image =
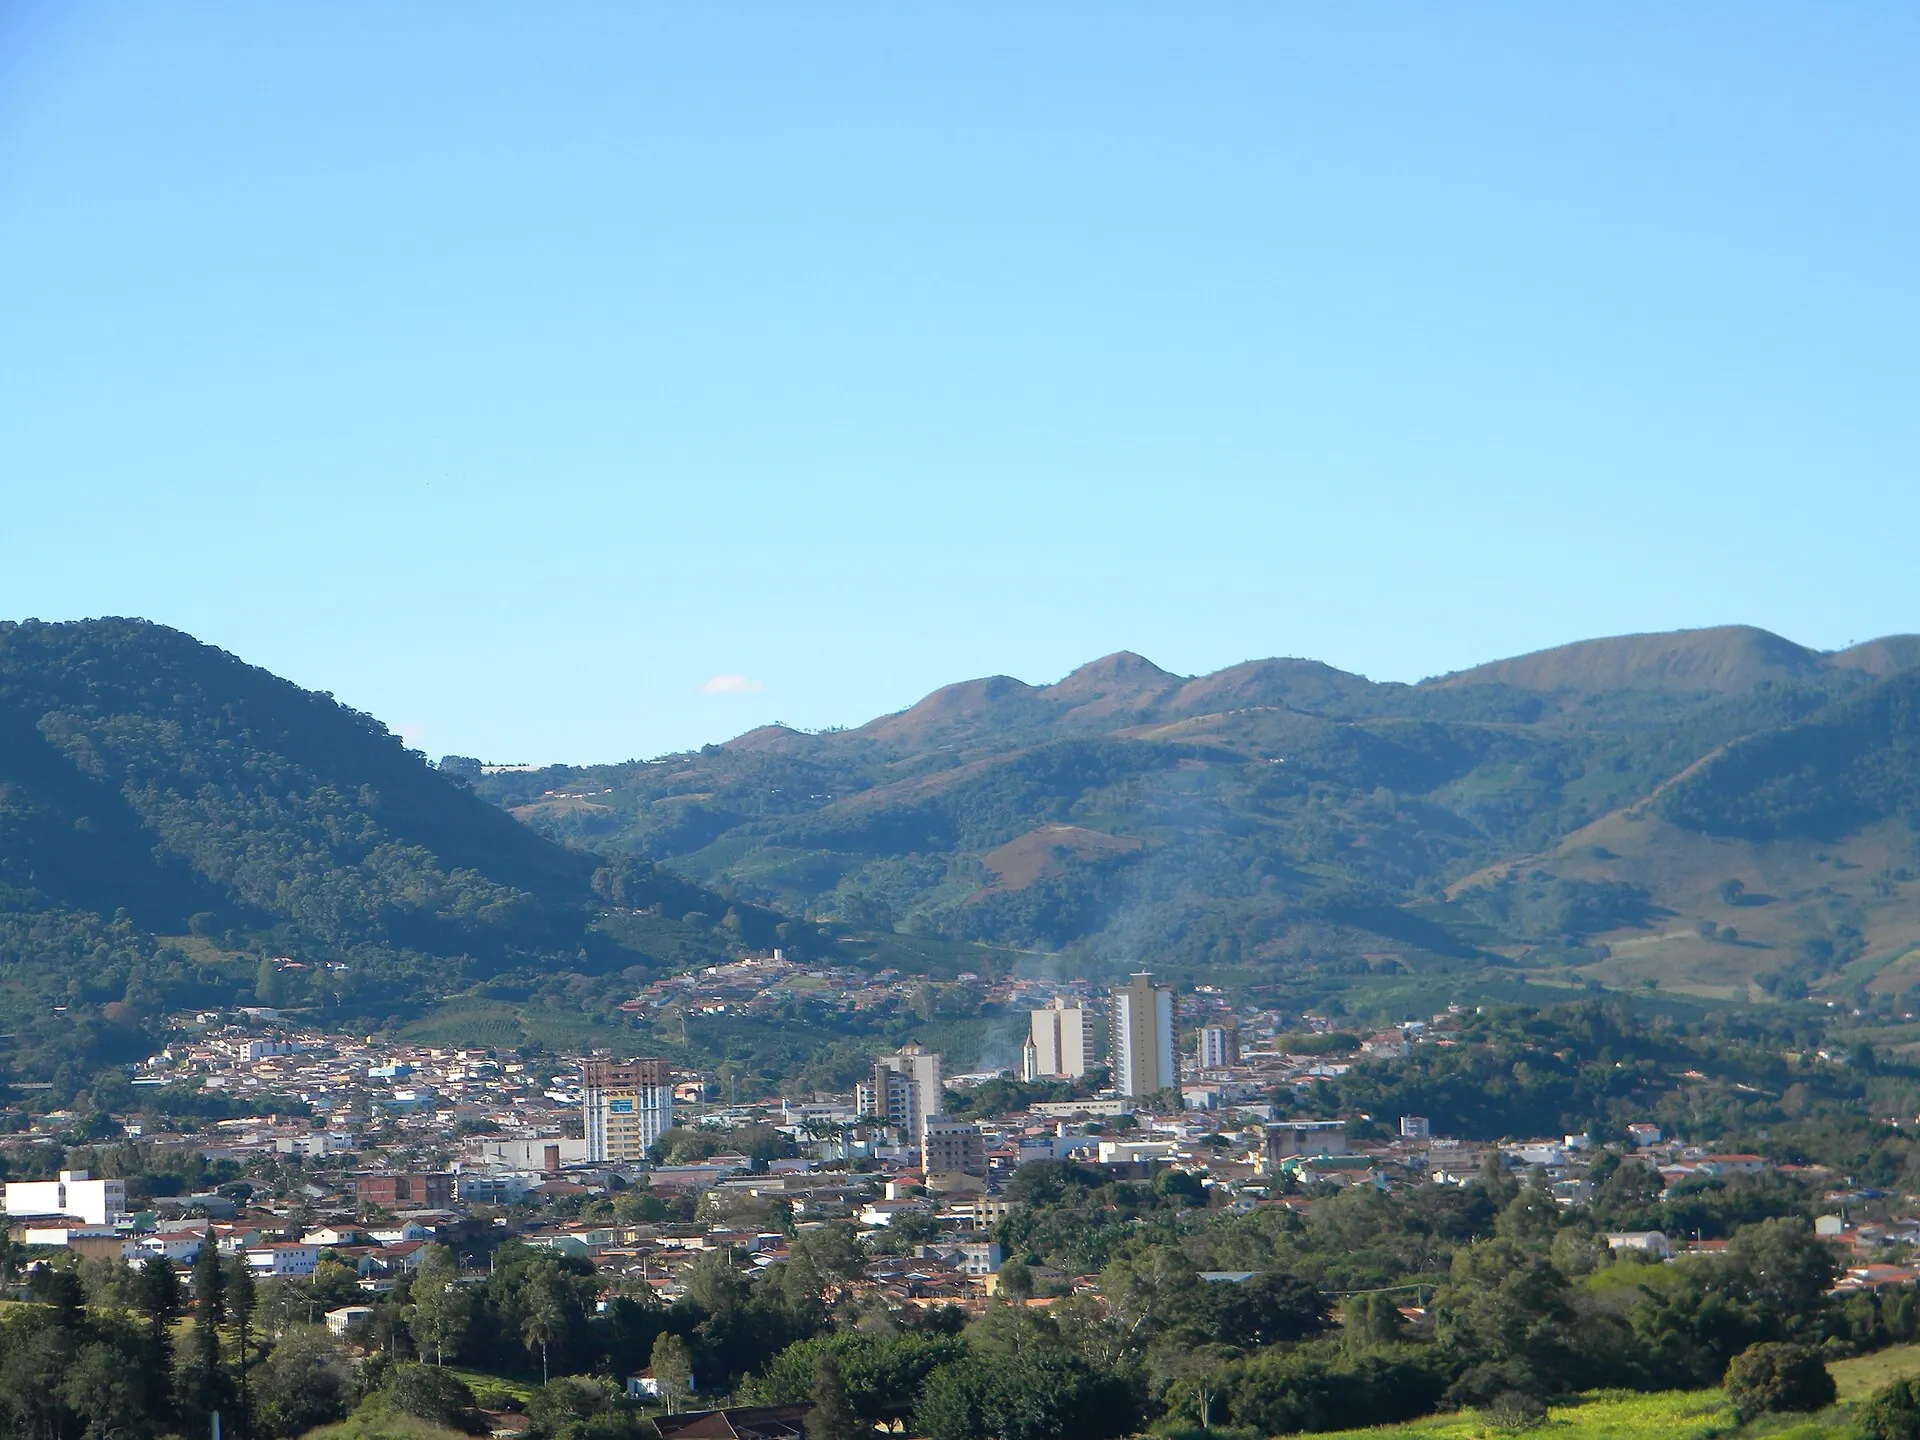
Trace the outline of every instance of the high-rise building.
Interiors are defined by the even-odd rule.
[[[939,1175],[987,1176],[987,1165],[983,1133],[978,1124],[932,1117],[925,1122],[922,1149],[922,1169],[929,1180]]]
[[[1237,1023],[1230,1020],[1201,1026],[1198,1033],[1198,1066],[1202,1071],[1227,1069],[1239,1063],[1239,1039]]]
[[[1135,972],[1127,985],[1111,991],[1111,1057],[1114,1089],[1124,1096],[1141,1097],[1178,1084],[1178,1072],[1175,1065],[1172,1032],[1173,1009],[1171,988],[1154,985],[1149,972]]]
[[[1063,999],[1056,998],[1049,1007],[1030,1012],[1030,1039],[1035,1051],[1035,1076],[1078,1078],[1087,1074],[1093,1055],[1093,1019],[1091,1010],[1082,1006],[1068,1007]]]
[[[627,1162],[644,1160],[647,1150],[671,1128],[673,1097],[671,1070],[665,1060],[641,1059],[623,1062],[589,1061],[583,1067],[582,1105],[588,1162]]]
[[[926,1118],[941,1114],[944,1092],[940,1056],[910,1042],[895,1054],[878,1058],[873,1067],[870,1080],[857,1086],[856,1107],[860,1115],[878,1119],[907,1130],[915,1147],[924,1143]]]

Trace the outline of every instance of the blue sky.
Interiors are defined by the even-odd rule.
[[[12,0],[0,16],[0,616],[149,615],[377,714],[428,750],[505,760],[618,759],[724,738],[759,722],[858,723],[949,681],[996,672],[1042,682],[1121,647],[1185,674],[1282,653],[1403,680],[1595,634],[1747,621],[1824,648],[1920,625],[1913,540],[1920,517],[1920,223],[1920,11],[1908,6],[1203,6],[79,5]]]

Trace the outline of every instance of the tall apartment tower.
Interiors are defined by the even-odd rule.
[[[1237,1023],[1230,1020],[1202,1026],[1198,1033],[1198,1066],[1203,1071],[1227,1069],[1239,1064],[1239,1034]]]
[[[940,1056],[911,1043],[892,1055],[880,1057],[874,1064],[870,1081],[857,1086],[857,1113],[908,1129],[914,1146],[923,1145],[927,1118],[941,1113],[944,1091]]]
[[[583,1067],[582,1105],[588,1162],[630,1162],[644,1159],[647,1149],[671,1128],[673,1096],[670,1066],[662,1059],[644,1059],[622,1062],[588,1061]]]
[[[1078,1078],[1086,1074],[1092,1059],[1093,1018],[1090,1008],[1068,1007],[1063,999],[1057,997],[1048,1008],[1030,1012],[1030,1042],[1034,1049],[1034,1076]]]
[[[1173,998],[1171,988],[1154,985],[1149,972],[1136,972],[1127,985],[1111,991],[1111,1057],[1114,1087],[1122,1096],[1137,1097],[1179,1084],[1173,1049]]]

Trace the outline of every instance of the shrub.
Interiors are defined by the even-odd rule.
[[[1547,1417],[1547,1406],[1538,1396],[1519,1390],[1507,1390],[1499,1393],[1476,1409],[1476,1414],[1490,1429],[1507,1432],[1515,1432],[1531,1428],[1544,1422]]]
[[[1835,1402],[1836,1385],[1817,1353],[1803,1346],[1771,1342],[1752,1345],[1729,1364],[1724,1386],[1742,1424],[1766,1413],[1817,1411]]]
[[[381,1394],[384,1404],[393,1411],[456,1429],[467,1428],[474,1397],[464,1382],[439,1367],[416,1363],[401,1363],[393,1366]]]
[[[1861,1419],[1862,1429],[1874,1440],[1920,1440],[1920,1379],[1910,1378],[1894,1381],[1874,1393],[1865,1406]]]

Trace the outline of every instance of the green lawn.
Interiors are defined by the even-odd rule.
[[[473,1369],[455,1366],[445,1366],[446,1373],[457,1377],[477,1394],[486,1390],[504,1391],[524,1405],[538,1387],[525,1381],[495,1375]]]

